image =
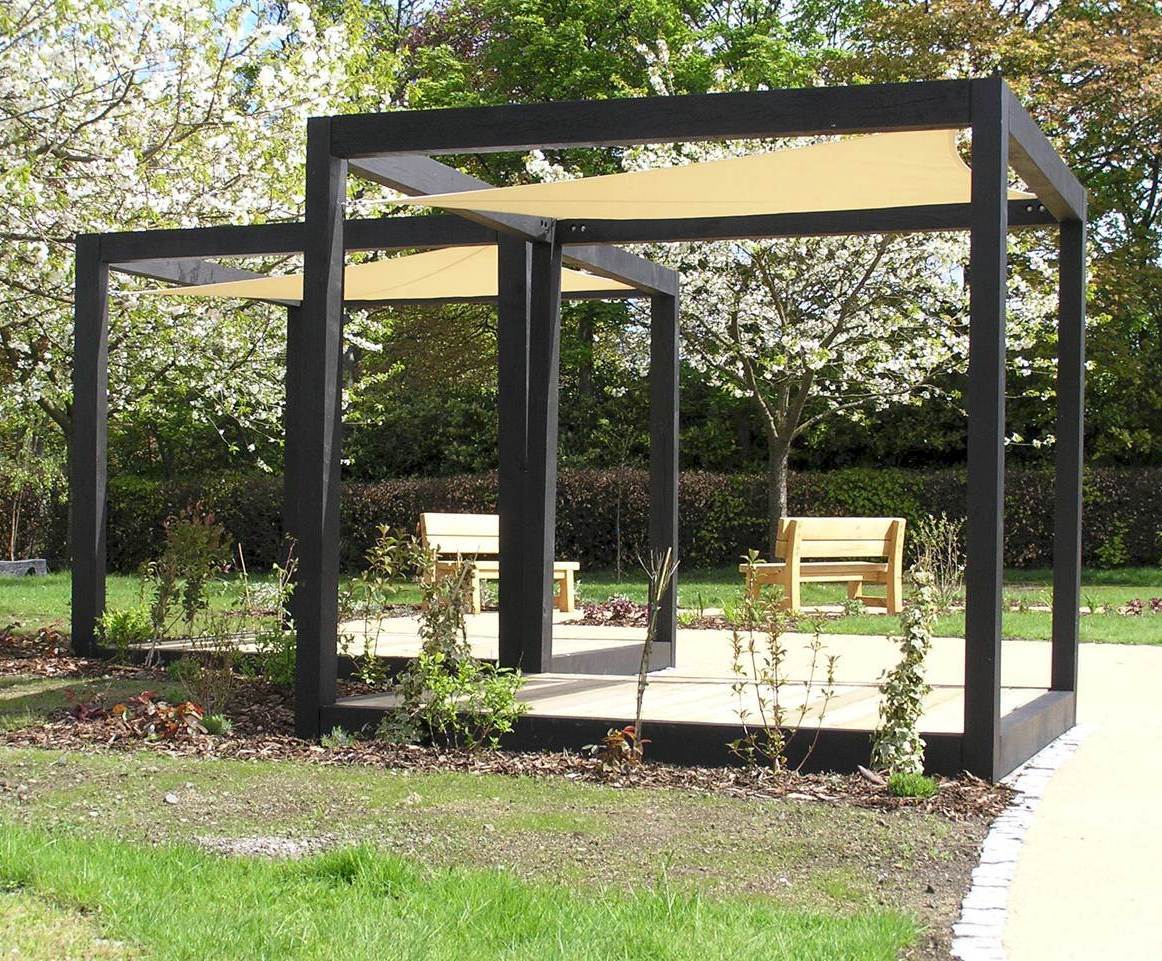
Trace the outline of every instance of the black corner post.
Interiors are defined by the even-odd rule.
[[[498,241],[498,480],[499,552],[506,561],[499,571],[499,665],[510,668],[523,667],[524,639],[522,613],[529,605],[523,583],[525,484],[529,352],[530,271],[531,259],[529,243],[504,235]]]
[[[559,244],[502,238],[498,245],[498,409],[500,556],[505,559],[500,568],[499,664],[529,672],[549,672],[552,666],[553,564],[555,549],[555,519],[557,467],[561,251]]]
[[[1076,692],[1080,593],[1084,427],[1086,232],[1084,220],[1071,220],[1061,223],[1059,235],[1059,281],[1057,401],[1055,492],[1054,577],[1052,626],[1051,690]]]
[[[74,652],[84,655],[94,654],[97,646],[97,623],[105,608],[106,564],[107,408],[108,374],[108,269],[101,256],[99,236],[81,234],[76,241],[73,390],[72,417],[69,451],[70,494],[69,535],[71,562],[71,635]]]
[[[559,387],[560,318],[562,250],[558,243],[538,242],[530,243],[529,346],[528,401],[524,520],[526,551],[521,564],[529,600],[521,669],[527,672],[547,672],[552,670],[553,642],[553,566],[555,555]]]
[[[650,462],[649,489],[650,501],[649,534],[651,555],[659,559],[668,549],[675,564],[678,559],[679,404],[679,305],[677,295],[656,294],[651,297],[650,358],[649,378],[650,396]],[[654,651],[650,666],[654,669],[672,667],[676,664],[677,578],[676,573],[670,589],[660,602]]]
[[[295,694],[296,732],[301,738],[318,736],[320,707],[333,703],[336,695],[338,606],[344,236],[344,209],[347,163],[332,155],[330,118],[308,120],[303,298],[300,313],[301,330],[288,355],[288,386],[301,392],[287,425],[300,438],[290,456],[297,490],[287,489],[287,497],[295,499],[299,565],[294,604],[297,636],[296,687]]]
[[[1000,757],[1001,631],[1002,623],[1005,390],[1005,327],[1007,270],[1008,121],[1001,77],[971,81],[972,149],[969,370],[968,381],[965,686],[963,760],[965,769],[979,777],[994,780]]]

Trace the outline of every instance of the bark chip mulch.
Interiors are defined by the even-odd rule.
[[[141,694],[113,705],[98,698],[56,711],[42,723],[0,733],[0,745],[88,752],[115,751],[149,751],[169,756],[246,760],[291,760],[326,766],[357,765],[392,770],[530,776],[602,784],[618,788],[672,789],[732,797],[851,805],[888,810],[905,809],[938,815],[954,821],[995,817],[1004,810],[1013,792],[966,774],[961,779],[942,779],[937,794],[925,800],[890,796],[885,786],[858,774],[782,774],[743,767],[702,767],[647,763],[626,771],[608,771],[585,753],[488,751],[474,753],[431,746],[391,744],[368,738],[329,748],[293,736],[293,709],[289,693],[263,681],[238,678],[224,712],[234,724],[229,735],[199,733],[195,725],[166,725],[167,736],[156,736],[157,727],[133,722],[139,711],[155,710],[160,701],[153,689],[167,679],[163,670],[134,667],[112,667],[106,662],[77,657],[55,647],[52,638],[10,643],[12,635],[0,634],[0,675],[141,681]],[[340,695],[368,693],[366,685],[342,681]]]

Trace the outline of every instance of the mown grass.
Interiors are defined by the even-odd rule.
[[[410,861],[363,846],[333,851],[296,862],[216,857],[188,845],[142,845],[101,838],[86,838],[9,825],[0,839],[0,882],[22,892],[89,912],[105,934],[127,942],[143,958],[202,961],[206,958],[255,959],[409,959],[538,959],[625,959],[827,960],[892,959],[915,938],[915,922],[900,912],[870,909],[845,917],[791,909],[761,898],[708,899],[666,880],[627,890],[583,893],[562,885],[526,882],[506,872],[461,868],[424,869]]]
[[[9,890],[0,892],[0,955],[21,961],[125,961],[136,956],[126,945],[101,936],[101,930],[94,920],[80,912],[54,903],[26,892]]]
[[[864,808],[690,794],[675,790],[625,790],[559,779],[378,770],[366,767],[167,756],[163,753],[68,753],[26,748],[0,748],[0,782],[21,790],[0,792],[0,820],[46,830],[180,843],[202,838],[272,837],[369,845],[437,867],[507,868],[529,881],[566,883],[583,888],[627,890],[651,884],[663,873],[676,883],[696,883],[705,896],[761,895],[798,909],[850,914],[871,905],[909,906],[916,892],[931,884],[942,899],[959,900],[958,870],[974,852],[984,825],[958,824],[918,811],[895,811],[890,818]],[[861,838],[858,848],[844,843],[850,837]]]
[[[15,623],[31,628],[49,625],[67,626],[70,597],[70,579],[68,573],[56,573],[43,577],[0,579],[0,625]],[[1081,598],[1083,606],[1101,605],[1116,608],[1134,598],[1162,597],[1162,568],[1142,567],[1110,570],[1083,570]],[[679,603],[686,610],[731,608],[739,602],[742,581],[736,567],[679,571]],[[1162,643],[1162,619],[1158,616],[1126,617],[1112,611],[1081,618],[1081,641],[1125,644]],[[578,583],[582,602],[599,602],[619,593],[644,602],[648,592],[643,572],[629,567],[619,576],[611,571],[583,571]],[[1005,574],[1005,601],[1030,607],[1050,604],[1052,596],[1051,570],[1009,570]],[[1046,612],[1027,610],[1005,610],[1002,627],[1006,637],[1047,641],[1051,636],[1051,616]],[[855,614],[828,621],[828,632],[855,634],[881,634],[894,630],[894,621],[872,614]],[[111,610],[140,604],[139,579],[125,575],[109,576],[106,603]],[[842,584],[805,584],[802,597],[805,605],[840,604],[846,595]],[[212,586],[211,605],[218,610],[237,604],[238,583],[228,577]],[[964,636],[964,614],[954,613],[941,618],[936,629],[945,636]],[[397,599],[404,604],[419,602],[418,588],[403,584]]]

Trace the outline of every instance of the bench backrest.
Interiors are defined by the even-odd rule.
[[[495,556],[499,554],[499,516],[494,514],[428,513],[420,514],[419,533],[424,546],[443,556],[459,555],[464,556]]]
[[[801,559],[833,559],[875,557],[884,558],[891,564],[901,564],[906,521],[902,518],[840,518],[818,517],[785,517],[780,520],[775,551],[776,559],[787,560],[792,551]]]

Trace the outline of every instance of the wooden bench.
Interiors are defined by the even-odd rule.
[[[470,561],[473,569],[471,585],[471,607],[473,614],[481,611],[480,581],[499,579],[499,516],[495,515],[426,512],[420,515],[419,534],[424,547],[436,553],[434,574],[437,578],[453,574],[464,561]],[[557,586],[555,605],[560,612],[573,612],[575,608],[575,573],[580,569],[577,562],[553,561],[553,578]]]
[[[848,518],[788,517],[780,520],[775,550],[776,561],[740,565],[739,570],[746,577],[748,593],[755,598],[763,585],[770,584],[783,587],[785,607],[795,612],[801,608],[801,583],[806,582],[847,582],[849,598],[861,600],[868,607],[885,607],[887,614],[898,614],[902,606],[902,573],[905,520],[901,518]],[[863,584],[886,584],[886,597],[863,596]]]

